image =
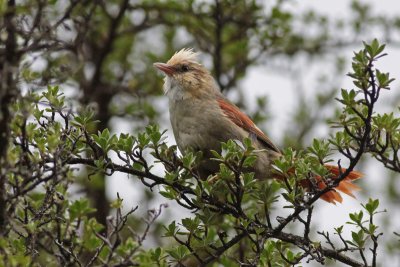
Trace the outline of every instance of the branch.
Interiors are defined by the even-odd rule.
[[[0,55],[0,133],[0,166],[6,166],[7,160],[7,152],[10,134],[10,128],[9,124],[12,118],[9,107],[16,97],[18,92],[15,82],[14,76],[16,77],[14,69],[16,65],[17,58],[15,52],[17,46],[14,19],[16,10],[15,0],[8,0],[7,9],[4,15],[4,19],[5,29],[7,33],[7,38],[5,42],[5,49],[4,53]],[[2,172],[0,174],[0,236],[2,236],[6,230],[7,221],[8,221],[6,198],[7,193],[6,190],[5,185],[7,178],[6,173]]]
[[[346,256],[341,253],[339,253],[335,250],[327,248],[326,248],[322,246],[319,248],[315,247],[316,250],[318,250],[326,257],[337,260],[350,266],[357,267],[365,267],[365,265]],[[311,242],[304,239],[303,237],[295,235],[282,232],[279,232],[281,233],[271,235],[272,238],[276,238],[283,241],[293,244],[294,244],[301,248],[302,247],[312,247],[314,246]]]

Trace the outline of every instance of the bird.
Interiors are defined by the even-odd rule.
[[[202,152],[204,158],[198,166],[198,172],[201,178],[205,179],[210,175],[217,173],[219,169],[219,162],[213,160],[212,150],[221,152],[221,143],[230,140],[237,140],[242,141],[246,138],[250,139],[256,151],[256,161],[252,169],[255,179],[266,179],[270,178],[283,179],[283,175],[278,175],[273,167],[274,161],[282,156],[282,152],[255,124],[249,117],[223,95],[211,73],[198,61],[198,53],[191,48],[184,48],[175,53],[166,63],[155,62],[153,66],[165,74],[163,90],[168,99],[170,118],[173,132],[178,148],[183,154],[189,150]],[[342,202],[343,198],[338,191],[354,197],[353,191],[359,190],[359,187],[351,182],[363,176],[360,172],[352,171],[337,187],[323,194],[320,198],[334,204]],[[333,179],[346,169],[331,165],[324,165],[332,175]],[[321,177],[316,176],[317,185],[319,189],[324,189],[327,185]],[[312,190],[313,182],[305,180],[300,183],[307,190]]]

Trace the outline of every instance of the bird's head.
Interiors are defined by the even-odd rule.
[[[191,49],[182,49],[174,54],[166,63],[154,63],[154,66],[166,74],[166,78],[165,76],[164,90],[170,99],[177,100],[188,98],[199,98],[216,95],[214,94],[218,92],[217,86],[213,78],[204,66],[197,62],[197,54]]]

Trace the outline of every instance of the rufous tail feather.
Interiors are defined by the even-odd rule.
[[[342,192],[354,198],[355,198],[353,191],[360,190],[360,187],[352,183],[353,181],[358,179],[362,177],[362,173],[355,171],[351,171],[347,177],[340,182],[338,186],[334,189],[322,195],[321,199],[334,204],[337,202],[342,203],[343,198],[337,191]],[[330,171],[333,176],[332,179],[337,179],[340,175],[340,171],[338,166],[330,165],[326,164],[325,167]],[[320,190],[326,188],[326,185],[323,181],[319,186]],[[342,168],[341,171],[342,173],[346,172],[346,168]],[[322,179],[319,177],[320,181]]]
[[[353,181],[358,179],[364,176],[360,172],[352,171],[347,177],[340,182],[338,186],[331,190],[323,194],[320,198],[330,203],[336,204],[336,202],[342,203],[343,199],[338,191],[339,191],[352,197],[355,197],[353,191],[360,190],[360,187],[352,183]],[[331,179],[337,179],[340,175],[340,171],[338,167],[333,165],[324,165],[329,170],[332,175]],[[316,176],[315,178],[318,189],[321,190],[325,189],[327,186],[323,179],[319,176]],[[313,186],[310,180],[305,179],[300,182],[301,186],[309,190]],[[278,179],[284,178],[280,175],[274,177]],[[343,173],[347,170],[342,167],[341,172]]]

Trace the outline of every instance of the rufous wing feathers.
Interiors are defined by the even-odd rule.
[[[244,129],[249,132],[249,135],[254,134],[257,138],[266,148],[274,151],[280,154],[280,151],[272,142],[254,123],[251,119],[236,106],[225,99],[221,97],[221,98],[217,99],[219,105],[224,114],[234,123],[238,126]]]

